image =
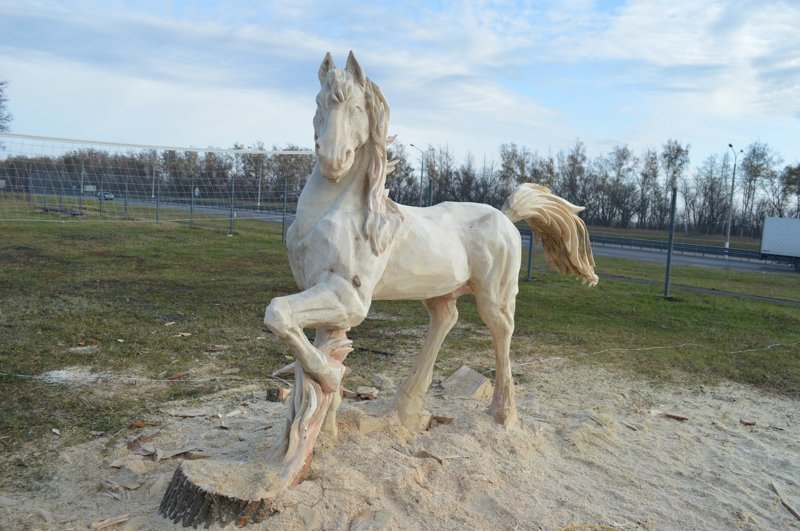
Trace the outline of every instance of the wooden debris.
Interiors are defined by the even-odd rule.
[[[756,426],[756,421],[754,420],[744,419],[740,419],[740,423],[745,426]]]
[[[443,464],[443,458],[441,458],[424,449],[423,449],[415,453],[416,457],[424,458],[428,458],[436,460],[439,464]]]
[[[167,377],[166,379],[170,381],[173,381],[181,379],[189,375],[190,374],[187,370],[183,372],[179,372]]]
[[[688,420],[688,417],[675,413],[667,412],[663,412],[663,416],[671,419],[683,422]]]
[[[638,431],[638,428],[635,426],[631,424],[624,421],[621,421],[622,424],[633,431]]]
[[[800,513],[789,504],[782,495],[774,481],[772,481],[771,484],[772,488],[778,497],[782,504],[796,519],[800,520]]]
[[[118,472],[107,478],[103,482],[104,485],[112,487],[112,488],[119,487],[129,490],[135,490],[144,483],[144,478],[138,474],[128,469],[124,468]]]
[[[291,390],[286,388],[271,388],[267,390],[267,400],[271,402],[285,402],[291,394]]]
[[[372,375],[371,381],[374,386],[380,390],[384,391],[393,389],[395,388],[395,384],[393,380],[384,374],[380,373]]]
[[[490,397],[493,391],[493,387],[490,380],[466,365],[462,366],[442,382],[442,386],[451,394],[455,396],[479,400]]]
[[[439,424],[450,424],[454,421],[454,417],[442,415],[432,415],[432,420]]]
[[[124,514],[119,516],[99,521],[93,522],[89,527],[94,530],[99,530],[106,529],[110,527],[118,525],[125,522],[129,520],[129,514]]]
[[[354,391],[348,390],[350,389],[343,388],[342,390],[342,394],[343,398],[353,399],[357,398],[357,393]]]
[[[358,399],[363,400],[374,400],[378,398],[379,391],[376,387],[363,386],[359,386],[356,391],[356,395]]]

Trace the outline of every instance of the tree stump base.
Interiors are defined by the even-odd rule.
[[[286,478],[275,465],[212,461],[184,461],[176,471],[164,495],[159,510],[161,515],[187,527],[210,526],[213,522],[223,526],[233,523],[238,527],[263,521],[270,513],[275,499],[285,488],[293,486],[286,483]]]

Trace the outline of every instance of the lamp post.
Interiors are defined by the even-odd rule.
[[[422,149],[410,142],[410,146],[416,149],[420,152],[421,159],[420,172],[420,200],[419,202],[420,206],[423,206],[423,189],[424,167],[424,153]]]
[[[729,142],[729,147],[732,151],[734,155],[734,165],[733,169],[729,201],[729,206],[726,218],[726,236],[724,246],[726,250],[726,257],[727,255],[727,249],[729,248],[730,240],[730,235],[732,222],[733,204],[733,200],[735,184],[736,167],[737,163],[738,154],[744,151],[740,149],[738,153]]]

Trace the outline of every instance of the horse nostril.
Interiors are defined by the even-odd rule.
[[[354,153],[352,149],[346,149],[344,158],[345,162],[349,162],[351,158],[352,158]]]
[[[319,152],[320,148],[320,146],[319,142],[315,142],[315,151]]]

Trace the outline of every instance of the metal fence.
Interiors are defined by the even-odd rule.
[[[255,218],[285,222],[293,211],[300,192],[313,164],[313,152],[252,149],[202,149],[178,147],[132,145],[39,137],[2,133],[0,137],[0,221],[74,221],[92,219],[127,221],[180,221],[190,225],[227,222],[232,234],[236,218]]]
[[[313,152],[254,149],[204,149],[107,143],[0,133],[0,222],[21,221],[77,222],[83,220],[139,222],[179,222],[194,226],[212,226],[234,234],[236,220],[250,218],[280,223],[285,231],[294,216],[296,202],[314,163]],[[678,274],[673,281],[677,287],[686,286],[723,292],[728,288],[713,279],[709,269],[726,270],[729,277],[738,271],[791,274],[778,282],[800,286],[800,275],[792,275],[792,262],[764,258],[755,244],[747,248],[731,248],[677,239],[673,246],[672,264]],[[604,233],[601,228],[590,231],[592,246],[599,265],[598,273],[606,278],[621,277],[656,283],[664,281],[657,268],[666,266],[668,241],[666,233],[657,238]],[[524,250],[523,278],[534,279],[537,269],[546,269],[539,252],[538,260],[531,259],[535,254],[528,229],[522,228]],[[614,265],[615,259],[643,265],[632,267]],[[768,293],[771,298],[781,298],[778,288]],[[747,293],[748,289],[739,282],[738,291]],[[787,295],[790,300],[798,299],[797,295]]]

